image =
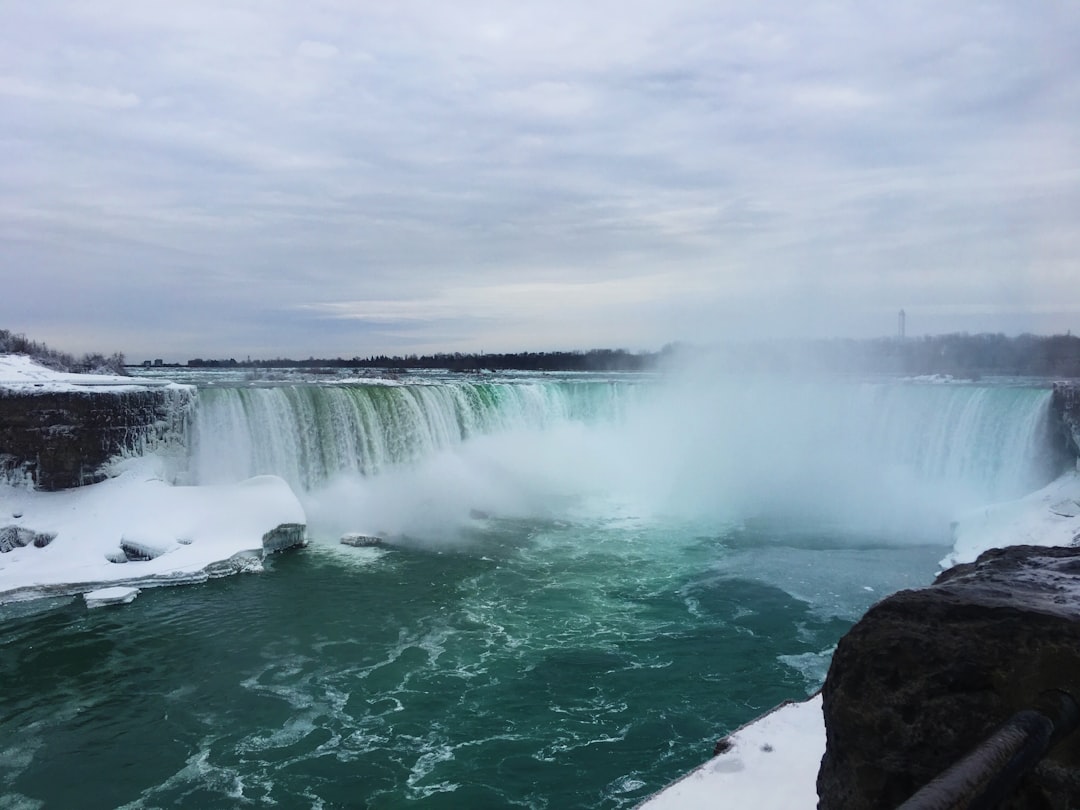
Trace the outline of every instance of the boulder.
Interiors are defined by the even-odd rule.
[[[1015,546],[986,552],[973,563],[958,566],[941,574],[930,588],[897,593],[874,606],[839,642],[822,692],[827,743],[818,778],[819,807],[824,810],[895,807],[979,744],[1014,713],[1038,706],[1044,692],[1057,689],[1080,698],[1080,549]],[[1000,808],[1080,807],[1080,736],[1077,732],[1052,750]]]

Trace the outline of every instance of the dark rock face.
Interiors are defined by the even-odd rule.
[[[1080,458],[1080,383],[1056,383],[1054,386],[1052,404],[1061,422],[1067,443],[1074,457]]]
[[[874,606],[838,644],[822,693],[827,745],[818,779],[819,809],[896,807],[984,739],[1017,711],[1034,707],[1043,691],[1058,688],[1080,698],[1080,549],[1018,546],[985,552],[976,562],[945,571],[929,589],[899,592]],[[1022,783],[1002,808],[1060,808],[1080,806],[1080,736],[1078,732],[1054,749]]]
[[[176,387],[112,391],[31,392],[0,388],[0,475],[28,475],[39,490],[59,490],[104,480],[103,466],[112,458],[126,452],[136,452],[172,436],[182,436],[187,415],[194,401],[192,390]]]

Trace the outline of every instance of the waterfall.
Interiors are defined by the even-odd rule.
[[[597,378],[574,381],[430,381],[398,385],[312,383],[269,387],[210,387],[200,391],[189,466],[192,480],[203,484],[271,473],[283,477],[300,493],[314,493],[342,476],[356,482],[348,492],[366,491],[369,504],[393,500],[399,513],[432,512],[434,503],[472,504],[495,509],[566,501],[584,495],[611,494],[633,513],[727,520],[762,518],[816,525],[866,525],[914,534],[944,526],[956,510],[1023,495],[1054,477],[1059,457],[1051,451],[1050,391],[1029,386],[754,379],[716,376],[680,381],[654,379],[635,383]]]
[[[258,474],[277,474],[304,490],[340,473],[374,476],[393,466],[421,460],[475,436],[517,429],[539,430],[571,420],[589,423],[616,419],[624,409],[633,385],[607,382],[556,382],[548,383],[455,383],[404,385],[300,385],[263,388],[226,388],[202,390],[195,429],[193,467],[199,482],[234,480]]]
[[[734,517],[759,516],[843,523],[865,519],[907,527],[915,517],[932,513],[937,523],[956,510],[1020,496],[1044,484],[1059,473],[1060,456],[1054,450],[1050,390],[1008,385],[926,384],[897,381],[810,380],[717,378],[697,381],[662,394],[641,419],[643,424],[674,426],[654,433],[639,429],[638,434],[648,442],[656,486],[666,487],[677,511],[704,512]]]

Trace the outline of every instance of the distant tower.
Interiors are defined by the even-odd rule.
[[[898,315],[898,336],[901,340],[905,338],[906,334],[906,316],[905,311],[901,309]]]

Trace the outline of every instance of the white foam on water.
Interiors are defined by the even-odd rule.
[[[187,759],[183,767],[160,784],[147,790],[137,799],[118,808],[118,810],[153,810],[160,806],[156,803],[156,797],[176,791],[186,796],[197,790],[205,790],[217,794],[223,798],[235,801],[244,800],[245,783],[237,769],[213,765],[210,760],[212,748],[217,739],[208,738],[203,740],[198,750]]]
[[[777,660],[800,674],[805,680],[808,694],[816,692],[824,683],[835,648],[835,645],[821,651],[778,656]]]

